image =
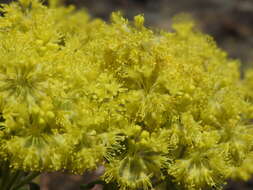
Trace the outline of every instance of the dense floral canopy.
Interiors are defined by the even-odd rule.
[[[192,21],[182,17],[175,19],[172,32],[154,31],[145,27],[143,16],[136,16],[133,21],[126,20],[118,13],[112,13],[110,24],[98,19],[92,19],[82,10],[74,10],[74,7],[60,7],[56,1],[51,1],[48,7],[35,0],[21,0],[2,6],[1,11],[3,15],[0,19],[0,101],[1,131],[0,160],[9,162],[11,168],[27,171],[66,171],[78,173],[94,169],[101,165],[105,166],[104,178],[106,182],[116,182],[121,190],[151,189],[155,181],[171,180],[177,187],[193,190],[203,190],[222,187],[228,178],[240,178],[247,179],[253,171],[253,130],[249,122],[250,114],[250,105],[245,99],[241,84],[237,61],[227,59],[226,53],[218,48],[210,36],[205,35],[196,30]]]

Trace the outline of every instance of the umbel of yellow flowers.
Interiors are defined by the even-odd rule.
[[[98,19],[90,19],[83,10],[75,11],[73,7],[64,7],[57,5],[57,1],[51,1],[48,7],[37,0],[21,0],[2,6],[0,21],[0,166],[0,190],[16,190],[42,172],[63,171],[82,174],[85,170],[93,170],[104,164],[105,170],[102,179],[107,183],[115,183],[119,190],[151,190],[157,183],[174,184],[174,188],[192,190],[221,189],[228,178],[248,179],[253,171],[253,131],[249,121],[250,115],[250,104],[246,101],[238,69],[238,63],[227,58],[226,54],[217,47],[212,38],[195,30],[192,21],[177,18],[173,25],[173,32],[156,32],[145,27],[143,16],[136,16],[133,22],[126,20],[118,13],[112,13],[110,24]]]

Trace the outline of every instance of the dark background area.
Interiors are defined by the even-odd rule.
[[[121,10],[127,18],[131,19],[137,14],[144,14],[145,18],[145,22],[148,27],[155,28],[160,28],[166,30],[170,30],[171,20],[173,16],[179,13],[190,13],[196,21],[198,28],[204,32],[209,34],[213,37],[220,47],[228,52],[229,57],[241,60],[243,68],[253,67],[253,0],[65,0],[65,4],[73,4],[80,8],[86,8],[92,17],[99,17],[108,21],[111,12]],[[89,182],[95,179],[98,173],[87,173],[83,176],[70,176],[54,173],[56,174],[44,174],[41,178],[41,182],[42,190],[78,190],[79,184]],[[231,182],[226,186],[226,190],[253,190],[253,180],[246,182]],[[10,2],[12,0],[0,0],[0,3]],[[92,190],[101,189],[101,187],[96,187]]]

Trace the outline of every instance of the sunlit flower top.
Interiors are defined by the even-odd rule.
[[[92,19],[82,10],[76,10],[72,7],[60,7],[56,1],[51,0],[48,7],[35,0],[20,0],[1,7],[0,29],[0,159],[9,161],[12,168],[28,171],[66,171],[78,173],[94,169],[101,165],[105,165],[104,181],[117,183],[120,190],[151,189],[157,181],[169,182],[182,189],[203,190],[222,187],[228,178],[238,178],[247,179],[253,171],[253,134],[252,127],[249,123],[249,104],[246,100],[239,80],[240,76],[237,62],[227,58],[226,54],[217,47],[212,38],[197,31],[194,27],[194,23],[183,16],[176,18],[171,32],[149,30],[145,27],[143,16],[136,16],[133,21],[126,20],[118,13],[112,13],[110,24],[98,19]]]

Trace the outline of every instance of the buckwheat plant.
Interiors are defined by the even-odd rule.
[[[195,190],[222,189],[229,178],[248,179],[253,171],[253,133],[249,112],[251,105],[246,99],[240,79],[237,61],[230,60],[223,51],[218,48],[212,38],[197,31],[192,21],[182,16],[175,19],[172,32],[154,31],[145,27],[143,16],[136,16],[133,21],[126,20],[118,13],[112,13],[110,24],[98,19],[92,19],[82,10],[75,10],[73,6],[65,7],[61,6],[59,1],[51,0],[47,7],[37,0],[19,0],[19,1],[1,5],[0,30],[0,178],[0,190],[19,190],[30,182],[41,173],[57,171],[78,174],[104,166],[105,171],[101,178],[106,189],[133,190],[144,190],[155,189],[159,186],[164,189]]]

